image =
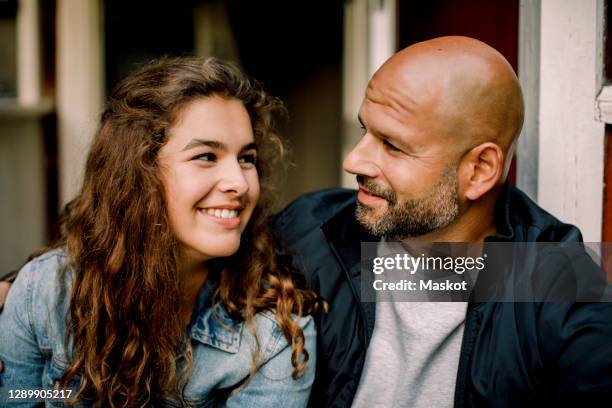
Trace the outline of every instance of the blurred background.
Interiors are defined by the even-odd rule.
[[[313,0],[307,1],[247,0],[0,0],[0,275],[21,265],[29,253],[48,242],[56,234],[58,212],[75,194],[80,183],[84,161],[106,94],[121,78],[144,63],[165,55],[215,56],[236,61],[286,103],[290,115],[282,130],[290,144],[293,164],[280,191],[283,204],[305,192],[323,188],[355,185],[352,178],[342,173],[341,160],[361,136],[356,116],[369,77],[389,55],[410,44],[441,35],[466,35],[480,39],[501,51],[515,68],[524,87],[527,114],[510,179],[561,220],[579,225],[588,241],[612,241],[612,192],[605,183],[612,178],[612,145],[609,125],[612,121],[612,63],[612,46],[605,39],[609,30],[610,10],[605,0]]]

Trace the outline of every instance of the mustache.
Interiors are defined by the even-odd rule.
[[[361,175],[357,175],[356,178],[357,182],[360,187],[373,195],[379,196],[388,201],[390,205],[394,205],[397,201],[397,198],[393,190],[379,185],[371,179],[365,176]]]

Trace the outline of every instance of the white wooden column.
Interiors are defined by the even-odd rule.
[[[238,49],[229,19],[225,2],[221,0],[202,2],[195,5],[193,13],[194,29],[194,41],[195,55],[205,57],[214,56],[221,59],[230,60],[240,63],[240,59]]]
[[[601,241],[602,218],[604,147],[605,133],[597,98],[602,88],[603,40],[603,0],[521,0],[519,19],[519,77],[523,88],[526,108],[525,125],[518,145],[517,178],[518,186],[524,190],[544,208],[563,221],[577,225],[582,230],[585,241]]]
[[[49,99],[42,98],[41,83],[41,44],[39,9],[40,2],[36,0],[19,0],[15,24],[15,59],[1,62],[7,64],[16,64],[17,94],[15,99],[3,98],[0,102],[0,224],[2,228],[0,235],[0,271],[8,272],[19,267],[32,252],[46,243],[46,193],[44,139],[45,135],[41,125],[41,119],[52,111],[52,105]]]
[[[100,0],[57,0],[57,105],[59,136],[59,184],[61,206],[73,198],[81,184],[86,155],[101,112],[104,86],[103,65],[102,5]]]
[[[39,4],[38,0],[20,0],[17,15],[17,45],[16,49],[17,53],[17,94],[18,102],[21,106],[28,107],[32,107],[38,105],[41,100],[40,26],[39,19]]]
[[[602,53],[603,0],[576,1],[572,0],[541,0],[541,25],[539,137],[538,202],[546,209],[564,221],[576,224],[582,231],[586,241],[600,241],[602,226],[603,174],[604,154],[604,124],[596,120],[596,97],[601,87]]]
[[[341,161],[355,145],[361,136],[361,131],[357,116],[369,80],[373,73],[397,50],[397,32],[396,28],[397,10],[396,0],[353,0],[345,2],[344,21],[344,36],[342,110],[343,119],[342,150]],[[343,187],[356,187],[355,178],[342,171],[341,179]]]
[[[391,56],[397,51],[397,43],[396,39],[397,35],[396,21],[397,17],[397,9],[396,0],[370,0],[368,3],[369,31],[368,29],[369,49],[368,72],[370,77],[374,74],[377,69]]]
[[[539,143],[539,103],[540,81],[540,34],[541,0],[520,0],[519,9],[518,75],[522,87],[525,105],[525,115],[523,129],[519,138],[517,148],[517,185],[534,200],[538,200],[538,165]]]

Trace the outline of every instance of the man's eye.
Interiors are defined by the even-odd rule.
[[[383,143],[386,148],[391,151],[400,151],[400,149],[399,149],[388,141],[387,139],[384,139]]]
[[[196,156],[191,160],[197,160],[207,162],[214,162],[216,159],[216,155],[212,153],[205,153]]]
[[[242,164],[250,164],[254,165],[256,162],[256,155],[252,154],[246,154],[248,155],[244,155],[239,158],[239,162]]]

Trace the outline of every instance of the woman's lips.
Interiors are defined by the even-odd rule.
[[[229,229],[233,229],[239,227],[241,222],[241,219],[239,215],[241,211],[224,209],[214,208],[210,208],[206,209],[199,209],[200,213],[210,220],[223,227]]]

